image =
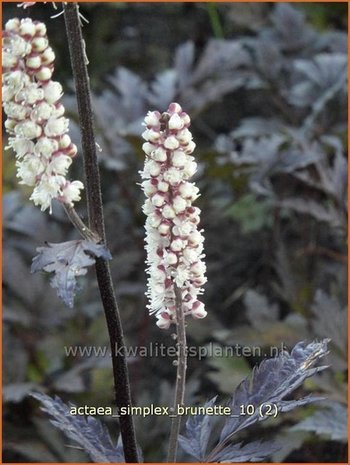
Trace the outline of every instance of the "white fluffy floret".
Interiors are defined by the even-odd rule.
[[[7,116],[5,126],[10,135],[8,147],[13,149],[16,155],[17,176],[21,183],[34,187],[31,200],[43,210],[52,209],[52,200],[56,199],[70,206],[80,199],[80,192],[84,187],[80,181],[67,181],[65,177],[77,149],[68,136],[69,120],[63,116],[65,111],[63,106],[59,101],[62,95],[62,87],[60,83],[51,80],[55,55],[53,50],[49,47],[44,24],[27,18],[20,20],[16,18],[7,22],[3,34],[3,43],[2,47],[3,59],[2,67],[3,77],[2,97],[4,111]]]

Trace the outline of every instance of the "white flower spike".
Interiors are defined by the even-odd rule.
[[[156,315],[158,327],[168,329],[176,320],[175,283],[181,292],[183,309],[185,316],[190,315],[195,318],[204,318],[207,313],[202,302],[197,299],[203,292],[202,287],[206,282],[202,232],[198,228],[200,209],[192,206],[192,202],[199,196],[199,190],[189,179],[196,172],[197,166],[192,155],[195,146],[189,129],[190,119],[178,103],[172,103],[163,115],[157,111],[148,112],[143,124],[147,127],[142,136],[147,141],[142,145],[147,158],[141,176],[144,180],[141,184],[146,197],[143,210],[147,217],[145,227],[146,231],[147,271],[149,275],[147,295],[150,302],[148,306],[150,313]]]
[[[69,120],[64,117],[64,107],[59,101],[62,95],[62,86],[57,82],[51,80],[53,72],[55,55],[48,43],[46,27],[43,23],[26,18],[21,20],[16,18],[8,21],[3,32],[2,52],[3,56],[2,64],[3,80],[2,96],[4,112],[7,116],[5,126],[10,135],[8,148],[12,148],[16,154],[17,176],[21,179],[20,183],[35,187],[30,199],[44,211],[49,208],[52,212],[52,200],[55,199],[69,206],[80,200],[80,192],[84,187],[80,181],[68,181],[65,177],[72,160],[78,151],[68,135]]]

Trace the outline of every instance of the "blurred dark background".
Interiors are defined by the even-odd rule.
[[[347,3],[282,4],[262,3],[209,4],[199,3],[81,3],[80,12],[89,22],[83,26],[92,90],[109,248],[114,258],[111,264],[127,342],[133,347],[155,343],[174,344],[169,331],[160,331],[146,311],[143,195],[138,185],[144,157],[141,147],[141,121],[148,110],[165,110],[170,101],[178,101],[191,116],[199,171],[195,179],[202,193],[196,204],[202,209],[208,281],[204,298],[208,314],[205,320],[188,322],[189,345],[259,346],[267,356],[271,346],[291,348],[298,341],[331,337],[329,369],[305,382],[301,395],[310,392],[321,394],[328,400],[273,418],[241,436],[243,440],[274,437],[285,445],[270,460],[290,462],[347,462],[346,383],[346,320],[347,128]],[[66,308],[50,287],[48,276],[30,273],[31,260],[44,241],[59,242],[79,237],[57,204],[52,215],[43,214],[28,201],[30,191],[17,184],[14,156],[9,150],[3,151],[3,270],[4,274],[3,327],[4,462],[76,462],[89,460],[79,449],[74,448],[51,424],[28,393],[38,389],[79,405],[113,405],[112,377],[109,357],[66,357],[64,346],[108,345],[108,337],[93,270],[81,278],[74,309]],[[223,402],[262,357],[211,357],[201,360],[189,358],[187,405],[201,404],[218,393]],[[78,123],[63,15],[51,20],[56,12],[51,4],[38,4],[25,10],[12,3],[3,3],[3,19],[30,17],[45,22],[56,59],[54,78],[63,84],[72,140],[79,145]],[[129,363],[133,398],[136,405],[170,405],[173,395],[175,371],[171,358],[130,358]],[[145,461],[164,461],[170,421],[165,417],[139,418],[134,419]],[[71,178],[82,178],[81,154],[72,165]],[[115,436],[115,426],[109,418],[104,419]],[[77,209],[85,215],[83,200]]]

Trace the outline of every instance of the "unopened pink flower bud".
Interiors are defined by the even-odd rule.
[[[174,113],[178,113],[182,112],[182,107],[177,103],[172,103],[169,105],[168,112],[170,114]]]
[[[41,65],[42,64],[40,56],[32,56],[34,57],[29,57],[26,61],[26,66],[33,69],[38,69]]]
[[[153,151],[152,156],[153,159],[158,162],[165,162],[167,159],[167,155],[166,150],[161,147],[159,147]]]
[[[32,50],[36,52],[42,52],[46,49],[48,45],[48,41],[46,38],[42,37],[36,37],[38,38],[34,38],[31,43]]]
[[[193,152],[196,146],[196,145],[192,140],[190,141],[189,141],[187,145],[184,148],[184,152],[189,155],[190,154]]]
[[[165,199],[163,195],[159,194],[155,194],[152,198],[152,204],[157,207],[161,207],[165,202]]]
[[[182,144],[187,144],[192,140],[192,136],[191,132],[188,129],[184,129],[178,133],[177,136],[177,140]]]
[[[55,59],[55,54],[51,47],[46,48],[41,55],[41,60],[42,64],[47,65],[49,65],[53,63]]]
[[[170,118],[168,124],[170,130],[176,129],[179,130],[183,128],[184,127],[184,123],[183,121],[178,114],[174,113]]]
[[[182,168],[184,167],[187,160],[187,157],[185,153],[181,150],[177,150],[173,152],[172,157],[172,162],[173,166],[180,168]]]
[[[20,24],[19,29],[19,33],[22,35],[28,35],[32,37],[35,35],[36,31],[35,24],[28,18],[29,19],[24,19]]]
[[[169,184],[168,183],[163,181],[159,181],[157,187],[158,190],[162,192],[168,192],[169,188]]]
[[[35,73],[35,77],[39,80],[46,81],[50,79],[53,73],[52,69],[48,67],[43,67]]]
[[[168,136],[164,142],[164,147],[170,150],[173,150],[178,148],[179,146],[179,141],[173,136]]]
[[[159,123],[160,113],[158,112],[152,112],[150,111],[145,118],[145,120],[144,121],[147,126],[157,126]]]
[[[207,314],[207,313],[205,310],[204,304],[201,302],[197,301],[194,305],[191,313],[194,318],[200,319],[204,318]]]
[[[175,252],[179,252],[180,251],[184,248],[185,244],[181,239],[176,239],[172,241],[170,245],[171,250]]]
[[[187,204],[186,200],[184,199],[180,196],[177,196],[173,199],[172,204],[173,208],[176,214],[183,212],[186,208]]]
[[[173,265],[177,263],[178,259],[176,254],[171,252],[169,252],[165,255],[164,259],[164,263],[167,265]]]
[[[165,205],[165,206],[162,211],[163,216],[167,219],[171,219],[175,218],[176,214],[173,208],[169,205]]]
[[[171,321],[169,314],[165,312],[160,313],[162,314],[157,315],[158,321],[156,322],[157,326],[161,329],[167,329],[170,327]]]
[[[158,229],[159,233],[163,236],[167,236],[169,234],[170,226],[168,223],[162,222],[158,227]]]

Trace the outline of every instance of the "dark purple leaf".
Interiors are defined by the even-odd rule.
[[[290,353],[284,351],[277,357],[265,360],[257,367],[253,371],[250,377],[246,378],[237,388],[228,404],[231,409],[231,414],[226,420],[220,436],[219,444],[206,457],[205,454],[212,429],[214,418],[207,415],[192,416],[187,420],[185,434],[179,437],[179,443],[186,452],[200,461],[219,461],[240,462],[261,460],[278,449],[270,444],[252,443],[240,448],[241,444],[230,444],[234,434],[255,423],[269,418],[260,407],[267,404],[275,410],[276,414],[289,411],[297,407],[317,401],[323,400],[323,398],[310,395],[298,400],[283,400],[302,384],[305,379],[326,368],[325,366],[314,367],[327,353],[327,344],[329,340],[325,340],[308,344],[304,342],[299,342]],[[242,414],[242,407],[246,408],[247,404],[254,407],[254,411],[247,414]],[[215,405],[216,398],[214,398],[205,404],[206,407]]]
[[[316,33],[309,28],[305,24],[304,14],[299,10],[287,3],[278,3],[271,16],[274,27],[271,38],[280,42],[280,47],[287,51],[295,52],[304,47],[312,45]]]
[[[348,438],[347,417],[347,409],[345,405],[333,402],[328,405],[326,409],[318,411],[293,427],[292,426],[291,431],[310,431],[320,435],[327,435],[334,441],[340,441],[346,443]]]
[[[124,463],[125,461],[123,450],[120,443],[114,445],[112,441],[106,426],[92,416],[74,415],[70,414],[70,409],[75,406],[72,404],[66,405],[58,396],[52,398],[42,393],[33,393],[32,396],[41,402],[41,410],[49,414],[51,423],[63,432],[67,437],[80,445],[90,456],[93,461],[97,463]]]
[[[281,69],[283,65],[282,57],[278,48],[277,44],[269,40],[256,40],[256,49],[255,53],[256,55],[257,65],[262,73],[264,77],[274,80],[278,79],[280,74]]]
[[[195,55],[195,44],[191,41],[185,42],[187,43],[182,44],[176,49],[174,63],[174,67],[177,73],[180,88],[184,87],[190,79],[192,69],[194,61]]]
[[[268,330],[269,327],[277,318],[279,310],[278,305],[270,303],[266,296],[250,288],[246,293],[244,297],[244,303],[247,309],[247,316],[251,324],[254,328],[262,330],[264,329]]]
[[[269,119],[257,117],[250,117],[242,120],[238,127],[232,132],[232,136],[235,140],[236,138],[253,137],[270,136],[277,132],[285,132],[285,126],[280,120],[274,119]]]
[[[157,75],[154,81],[151,86],[151,91],[149,94],[149,100],[150,104],[157,108],[164,111],[167,107],[175,98],[177,90],[177,73],[172,69],[163,72]]]
[[[310,106],[319,112],[318,107],[322,105],[322,110],[330,99],[334,99],[336,95],[342,92],[345,96],[346,87],[347,56],[344,54],[331,54],[323,53],[316,56],[311,60],[300,59],[295,61],[294,65],[295,71],[303,78],[291,88],[289,96],[289,101],[294,105],[302,107]]]
[[[313,342],[309,344],[305,342],[299,342],[293,349],[290,354],[286,351],[282,353],[277,357],[265,360],[257,367],[253,371],[250,377],[246,378],[237,388],[230,402],[231,412],[237,417],[230,417],[226,421],[220,437],[220,441],[225,441],[234,434],[258,421],[266,420],[268,416],[260,414],[260,407],[264,404],[272,405],[279,411],[283,411],[290,410],[300,405],[300,401],[289,400],[284,402],[283,399],[290,394],[298,387],[302,384],[305,379],[326,368],[322,367],[315,368],[316,363],[328,353],[327,348],[328,338],[320,342]],[[253,415],[241,415],[241,406],[253,405],[255,409]],[[302,400],[303,404],[312,402],[314,398],[309,397]]]
[[[145,110],[146,85],[138,75],[123,67],[119,67],[114,75],[109,78],[109,82],[113,85],[118,92],[119,107],[121,106],[123,111],[122,114],[122,119],[130,122],[142,115]],[[111,107],[113,118],[117,116]]]
[[[272,442],[267,442],[255,441],[242,446],[242,443],[233,444],[229,445],[215,455],[213,457],[212,461],[221,462],[225,461],[228,462],[240,463],[243,462],[258,462],[264,460],[264,459],[280,449],[281,447]]]
[[[192,76],[192,83],[200,82],[209,77],[214,77],[218,75],[222,75],[224,71],[232,70],[250,64],[250,58],[247,51],[243,47],[240,41],[234,40],[211,39],[205,49],[198,62],[198,64]],[[232,78],[231,73],[230,76]]]
[[[179,435],[179,443],[186,452],[200,461],[204,461],[205,454],[213,425],[214,416],[204,415],[193,415],[189,417],[186,423],[186,436]],[[216,400],[216,396],[205,404],[205,408],[213,407]]]
[[[289,210],[293,210],[299,213],[309,215],[313,217],[318,221],[328,223],[332,227],[336,228],[340,228],[344,227],[345,223],[345,219],[340,211],[332,205],[324,206],[320,203],[315,201],[304,198],[298,197],[291,197],[275,203],[280,207],[285,208]]]
[[[38,255],[34,257],[31,268],[31,272],[44,271],[54,274],[50,282],[51,286],[57,290],[58,295],[68,306],[72,307],[77,283],[76,282],[77,276],[81,276],[87,273],[87,267],[93,265],[97,256],[107,260],[111,259],[110,253],[104,245],[98,244],[84,240],[75,240],[56,244],[47,243],[47,246],[37,248]]]

